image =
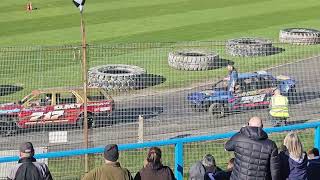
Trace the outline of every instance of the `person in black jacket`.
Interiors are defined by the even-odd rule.
[[[319,150],[317,148],[313,148],[308,151],[308,163],[307,170],[308,180],[316,180],[320,178],[320,161]]]
[[[249,121],[248,126],[242,127],[240,131],[231,138],[225,145],[225,149],[228,151],[234,151],[235,157],[234,167],[231,175],[230,180],[246,180],[250,179],[259,180],[280,180],[280,163],[278,155],[278,150],[276,145],[273,141],[268,139],[268,135],[266,133],[262,128],[263,127],[262,120],[258,117],[252,117]]]
[[[35,153],[33,146],[31,142],[26,142],[22,144],[21,145],[19,149],[20,153],[20,155],[19,153],[20,159],[17,165],[12,168],[7,177],[7,180],[52,180],[52,177],[50,172],[46,164],[39,162],[38,163],[34,157],[34,151]]]
[[[174,174],[170,168],[171,167],[165,166],[162,163],[161,157],[162,155],[161,149],[157,147],[153,147],[149,149],[144,167],[138,172],[134,178],[134,180],[175,180]]]

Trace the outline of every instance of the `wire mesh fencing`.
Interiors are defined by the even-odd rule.
[[[296,45],[281,43],[272,43],[266,40],[245,38],[229,41],[185,42],[105,44],[87,46],[88,78],[88,106],[89,146],[93,147],[113,143],[121,144],[225,132],[236,130],[245,125],[251,116],[263,117],[265,126],[273,126],[268,107],[270,98],[276,88],[280,89],[282,94],[289,98],[289,113],[288,124],[294,124],[317,120],[319,116],[319,88],[320,84],[319,73],[319,45]],[[30,140],[37,147],[42,147],[48,151],[68,150],[83,147],[84,140],[83,131],[83,106],[82,59],[81,47],[77,46],[42,47],[32,46],[28,47],[16,47],[0,48],[0,116],[1,132],[0,149],[4,152],[17,149],[20,143]],[[238,73],[238,79],[232,91],[228,91],[228,64],[232,64]],[[53,159],[56,169],[63,169],[59,159]],[[140,154],[129,153],[129,157],[141,159]],[[74,163],[78,163],[82,158],[75,158]],[[79,172],[77,168],[69,171]]]

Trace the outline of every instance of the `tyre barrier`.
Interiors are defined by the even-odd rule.
[[[168,56],[168,62],[169,66],[175,69],[191,71],[195,71],[208,70],[213,69],[215,66],[215,61],[219,60],[219,56],[217,53],[198,50],[180,50],[182,51],[178,51],[170,52]]]
[[[266,56],[270,54],[273,49],[272,44],[272,42],[268,40],[259,38],[240,38],[238,39],[232,39],[227,41],[226,45],[226,49],[227,53],[233,56],[242,56],[246,57],[255,56]]]
[[[298,28],[288,28],[286,29],[280,30],[279,37],[279,41],[283,43],[287,43],[299,45],[309,45],[316,44],[320,43],[320,31],[314,29]]]
[[[105,89],[109,91],[126,91],[135,89],[139,89],[142,85],[143,84],[143,80],[142,76],[146,73],[145,69],[142,68],[137,66],[121,64],[111,64],[109,65],[104,65],[90,68],[88,72],[88,86],[91,87],[99,87]]]

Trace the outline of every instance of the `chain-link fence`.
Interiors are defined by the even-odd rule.
[[[290,116],[288,123],[293,124],[316,120],[319,118],[319,88],[320,84],[319,73],[319,45],[296,45],[277,43],[260,39],[251,39],[246,38],[229,41],[146,43],[135,43],[92,45],[87,45],[88,79],[88,101],[89,143],[91,147],[114,143],[128,143],[225,132],[238,129],[246,123],[251,116],[261,116],[264,120],[265,126],[273,126],[269,115],[268,102],[274,90],[278,87],[283,95],[288,95]],[[20,142],[31,141],[46,151],[66,150],[83,147],[83,123],[82,106],[84,95],[82,89],[81,46],[35,47],[18,47],[0,48],[0,98],[1,132],[3,136],[0,141],[0,147],[4,154],[10,150],[16,150]],[[63,159],[51,159],[52,168],[59,178],[74,171],[78,176],[82,166],[67,165],[68,169],[64,169]],[[141,150],[127,153],[134,160],[120,159],[134,172],[140,168],[145,152]],[[223,79],[228,76],[227,64],[232,64],[238,72],[237,82],[230,92],[228,81]],[[184,151],[196,153],[187,163],[204,155],[201,151],[194,151],[192,147],[187,146]],[[68,162],[82,165],[82,158],[71,158]],[[170,155],[165,162],[171,163],[174,158]],[[217,142],[208,149],[222,146]],[[173,151],[168,147],[165,151],[169,153]],[[224,152],[218,152],[222,156]],[[134,162],[139,160],[140,164]],[[223,96],[228,94],[228,98]]]

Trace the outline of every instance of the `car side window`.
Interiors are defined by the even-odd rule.
[[[247,78],[242,80],[240,85],[242,90],[244,91],[242,92],[252,91],[256,89],[256,82],[257,84],[256,78]]]
[[[269,76],[264,76],[259,78],[259,83],[257,85],[257,89],[263,89],[270,88],[275,86],[275,83],[273,78]]]
[[[66,104],[73,104],[77,102],[77,100],[75,96],[72,92],[64,92],[62,93],[57,93],[56,96],[56,103],[57,105]]]
[[[87,97],[89,101],[95,101],[108,100],[108,96],[107,98],[103,93],[96,89],[92,89],[87,92]]]
[[[35,106],[46,106],[51,105],[52,101],[52,95],[51,93],[48,93],[44,94],[40,94],[32,98],[28,103],[28,105],[32,107]]]

